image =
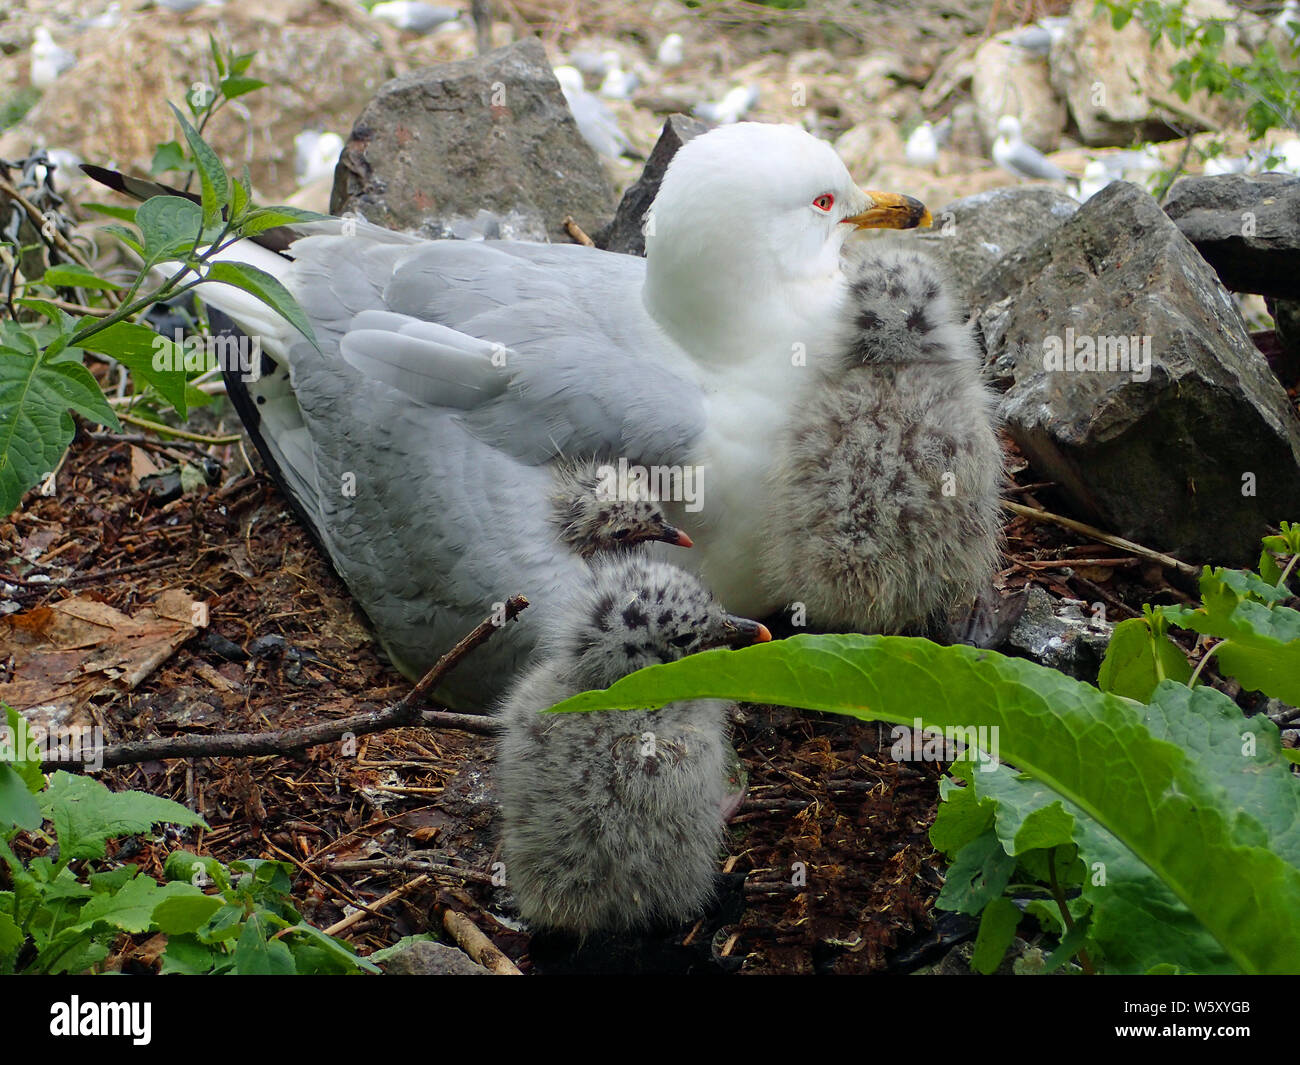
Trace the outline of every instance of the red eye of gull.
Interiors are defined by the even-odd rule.
[[[834,204],[834,194],[826,193],[815,198],[812,205],[824,212],[829,212]]]

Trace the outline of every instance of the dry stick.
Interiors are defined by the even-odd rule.
[[[117,412],[118,420],[164,435],[169,435],[184,440],[207,445],[220,445],[238,443],[242,437],[238,434],[231,434],[220,436],[208,436],[172,427],[135,416],[125,412]]]
[[[321,866],[322,871],[331,873],[392,871],[397,872],[418,872],[432,876],[441,875],[464,881],[493,885],[493,877],[480,871],[419,859],[382,857],[369,859],[355,859],[329,862]]]
[[[419,876],[367,905],[360,905],[350,914],[324,930],[325,935],[337,936],[366,916],[377,916],[383,919],[383,915],[377,912],[390,903],[424,885],[430,879],[426,876]]]
[[[1129,552],[1191,576],[1197,576],[1200,570],[1173,557],[1153,550],[1129,540],[1107,533],[1100,529],[1067,517],[1002,499],[1002,505],[1013,513],[1039,521],[1053,523]]]
[[[496,975],[523,975],[518,969],[467,916],[452,909],[446,909],[443,914],[443,927],[472,959]]]
[[[93,273],[94,269],[86,257],[66,239],[56,226],[51,225],[47,226],[47,219],[43,212],[30,201],[4,177],[0,177],[0,191],[21,205],[28,214],[33,223],[43,234],[48,231],[55,244],[75,262]],[[104,292],[104,298],[112,305],[116,306],[120,300],[111,292]]]
[[[208,736],[191,735],[158,740],[128,742],[104,748],[101,766],[105,768],[148,761],[178,758],[274,755],[337,741],[347,734],[359,736],[420,723],[419,700],[457,666],[464,657],[488,639],[499,626],[494,617],[488,617],[447,652],[401,700],[384,710],[365,712],[334,721],[263,733],[242,733]],[[517,595],[507,600],[504,607],[504,621],[511,621],[529,604],[525,597]],[[53,760],[43,764],[44,771],[66,768],[66,764]]]
[[[572,216],[566,216],[563,221],[563,226],[570,237],[580,244],[589,247],[595,247],[593,239],[576,223]]]

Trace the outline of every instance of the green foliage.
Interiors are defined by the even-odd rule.
[[[1185,54],[1170,70],[1170,87],[1186,102],[1197,90],[1246,102],[1245,120],[1251,139],[1257,140],[1273,127],[1295,129],[1300,111],[1300,74],[1296,61],[1300,54],[1300,37],[1295,26],[1290,29],[1290,46],[1284,55],[1267,39],[1252,51],[1245,62],[1230,61],[1224,57],[1229,19],[1196,19],[1187,12],[1188,0],[1097,0],[1096,9],[1109,13],[1113,27],[1118,31],[1136,18],[1147,31],[1153,46],[1163,38]]]
[[[1263,575],[1213,573],[1202,585],[1217,597],[1200,611],[1150,610],[1133,625],[1118,628],[1101,677],[1114,691],[1103,691],[1033,663],[963,646],[943,647],[906,637],[803,635],[738,651],[713,651],[636,672],[603,691],[583,693],[551,711],[654,708],[676,700],[712,697],[817,709],[862,718],[948,729],[971,745],[994,737],[1003,765],[960,759],[941,788],[941,808],[931,840],[954,860],[938,905],[982,916],[975,961],[984,972],[997,966],[1014,930],[1006,900],[1028,896],[1028,911],[1063,939],[1043,969],[1057,968],[1077,956],[1087,969],[1142,973],[1164,965],[1191,972],[1300,972],[1300,782],[1284,756],[1277,728],[1263,715],[1247,719],[1226,695],[1196,682],[1185,660],[1176,668],[1165,624],[1213,626],[1249,654],[1250,675],[1269,695],[1283,692],[1300,634],[1289,635],[1285,579],[1295,562],[1297,528],[1286,524],[1265,548],[1292,555],[1271,583]]]
[[[170,800],[135,791],[116,793],[90,777],[55,771],[47,785],[22,718],[5,705],[7,729],[0,751],[0,859],[8,876],[0,896],[0,974],[96,971],[120,934],[167,934],[162,971],[189,973],[350,973],[378,971],[373,963],[357,957],[347,945],[306,924],[290,903],[290,867],[281,862],[255,861],[222,863],[182,851],[172,852],[165,865],[166,883],[160,884],[134,866],[105,863],[109,841],[149,831],[156,824],[206,827],[202,818]],[[48,854],[22,861],[12,845],[20,832],[43,836],[52,844]]]
[[[168,410],[183,421],[191,405],[208,401],[190,382],[209,367],[195,368],[171,340],[158,334],[140,319],[154,303],[177,298],[205,281],[232,285],[256,296],[315,343],[309,322],[289,292],[269,274],[245,264],[213,261],[215,255],[235,242],[275,226],[319,219],[325,216],[289,207],[258,208],[252,205],[248,179],[233,180],[201,134],[206,122],[228,101],[263,86],[246,74],[254,54],[224,53],[211,42],[217,89],[198,84],[185,96],[191,119],[173,106],[182,138],[160,146],[154,157],[154,172],[180,171],[199,180],[201,204],[167,194],[153,197],[135,209],[97,207],[123,223],[105,226],[144,262],[132,284],[121,286],[74,262],[53,262],[40,278],[25,282],[12,310],[21,309],[26,320],[0,322],[0,516],[12,512],[28,489],[44,480],[60,461],[76,430],[70,411],[98,424],[120,430],[119,419],[82,361],[87,352],[115,360],[127,368],[135,391],[130,402]],[[105,313],[74,318],[51,299],[100,305]]]

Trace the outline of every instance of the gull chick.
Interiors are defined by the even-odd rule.
[[[962,325],[935,264],[919,252],[888,250],[862,257],[846,269],[850,292],[842,312],[844,339],[840,354],[820,366],[822,379],[794,411],[773,477],[763,566],[765,579],[781,587],[787,602],[805,603],[808,623],[822,629],[879,632],[924,630],[955,620],[990,584],[999,554],[999,496],[1004,478],[1003,456],[995,430],[994,407],[968,327]]]
[[[554,520],[561,540],[585,559],[599,552],[624,549],[643,542],[656,541],[683,547],[693,547],[692,539],[668,522],[658,497],[634,483],[620,483],[612,475],[612,467],[593,460],[578,462],[559,460],[554,465],[556,488],[552,498]]]
[[[623,932],[680,922],[700,913],[711,898],[723,832],[721,809],[732,752],[727,737],[728,702],[714,699],[672,703],[660,709],[548,715],[540,712],[580,691],[606,687],[635,670],[715,647],[737,647],[771,639],[764,625],[728,615],[700,580],[673,566],[634,554],[615,556],[594,565],[592,583],[578,592],[544,640],[532,668],[519,679],[499,709],[498,775],[504,823],[503,851],[506,875],[524,918],[534,927],[585,936],[599,932]]]

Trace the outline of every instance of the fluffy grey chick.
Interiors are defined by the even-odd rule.
[[[651,494],[638,493],[635,485],[617,483],[612,467],[594,459],[583,461],[560,460],[554,467],[556,486],[552,497],[553,515],[561,540],[585,559],[599,552],[622,549],[645,541],[658,541],[682,547],[694,546],[689,536],[669,523],[659,500]]]
[[[630,931],[683,920],[700,912],[710,899],[723,831],[721,810],[731,752],[727,736],[728,703],[719,699],[678,702],[657,710],[545,715],[539,712],[580,691],[606,687],[635,670],[713,647],[737,647],[771,639],[764,625],[728,615],[697,577],[665,563],[628,553],[596,561],[591,584],[577,594],[499,710],[498,778],[503,812],[505,873],[524,917],[533,927],[577,934]]]
[[[1000,491],[1005,478],[1003,454],[995,431],[994,398],[981,378],[981,366],[969,327],[962,324],[934,262],[912,250],[868,251],[845,269],[849,283],[841,353],[815,370],[824,377],[794,412],[774,475],[764,571],[789,601],[806,604],[808,624],[821,629],[879,632],[938,630],[965,614],[975,598],[989,589],[1000,551]]]

